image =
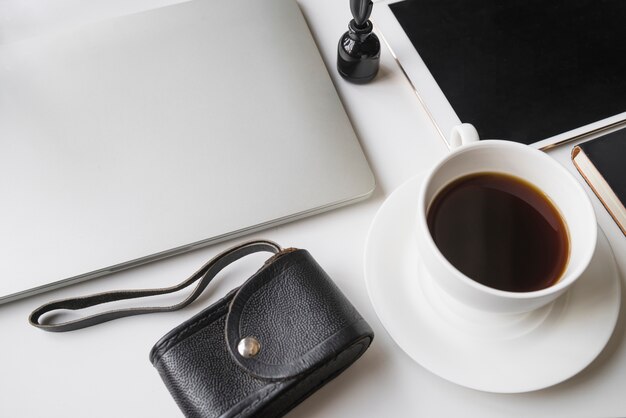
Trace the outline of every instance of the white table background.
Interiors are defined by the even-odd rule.
[[[394,343],[378,321],[368,298],[363,277],[363,249],[368,228],[379,206],[395,188],[445,155],[447,150],[389,52],[383,44],[380,73],[374,82],[364,86],[351,85],[340,78],[335,70],[336,45],[350,18],[348,0],[299,0],[301,7],[375,174],[378,186],[374,196],[365,202],[268,230],[257,235],[277,241],[283,245],[308,249],[374,328],[376,337],[371,348],[356,364],[293,411],[291,417],[391,417],[403,415],[425,417],[500,417],[504,416],[537,417],[626,417],[626,398],[623,394],[626,375],[625,313],[622,309],[615,333],[604,351],[587,369],[573,378],[554,387],[533,393],[510,395],[488,394],[460,387],[435,376],[414,362]],[[227,242],[201,250],[0,307],[0,417],[161,417],[180,416],[180,412],[148,359],[148,353],[154,343],[169,330],[218,299],[256,270],[264,256],[254,256],[232,267],[194,304],[181,312],[130,318],[67,334],[51,334],[34,329],[27,324],[27,317],[32,309],[50,300],[113,289],[165,286],[180,281],[215,254],[234,243]],[[104,19],[177,2],[169,0],[0,0],[0,43],[12,42]],[[626,239],[588,188],[600,222],[614,249],[622,275],[626,268]],[[581,180],[569,160],[570,144],[549,152]],[[173,297],[162,297],[161,301],[173,301]]]

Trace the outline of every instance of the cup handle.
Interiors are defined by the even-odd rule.
[[[473,125],[469,123],[463,123],[456,126],[452,129],[450,136],[450,145],[451,149],[455,149],[463,145],[465,145],[479,141],[479,136],[477,131]]]

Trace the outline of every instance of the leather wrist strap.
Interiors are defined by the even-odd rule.
[[[249,254],[264,251],[276,254],[281,251],[280,245],[270,241],[258,240],[244,243],[229,249],[216,256],[183,282],[171,287],[151,289],[126,290],[106,292],[82,297],[72,298],[50,302],[34,310],[29,317],[30,324],[42,330],[54,332],[62,332],[76,330],[127,316],[164,312],[176,311],[190,304],[198,297],[217,274],[224,268],[235,261]],[[57,310],[78,310],[101,304],[122,300],[174,293],[187,287],[197,281],[199,282],[192,293],[179,303],[167,306],[142,307],[113,310],[100,313],[61,323],[39,323],[40,317],[45,314]]]

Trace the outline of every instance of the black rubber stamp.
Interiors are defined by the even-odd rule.
[[[337,69],[341,76],[354,83],[366,83],[372,80],[376,75],[379,69],[380,53],[380,42],[377,36],[372,32],[373,26],[369,18],[371,14],[373,3],[371,0],[350,0],[350,7],[353,17],[348,26],[348,31],[344,33],[340,39],[338,47]]]

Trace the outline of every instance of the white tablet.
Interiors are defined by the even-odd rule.
[[[380,0],[374,5],[372,19],[378,33],[392,52],[443,139],[448,143],[451,130],[460,123],[472,123],[482,139],[504,139],[524,143],[544,149],[593,133],[623,124],[626,120],[626,44],[615,40],[626,39],[626,26],[621,23],[626,17],[626,2],[608,2],[577,5],[567,1],[510,0],[506,2],[491,0],[472,1],[454,0]]]

